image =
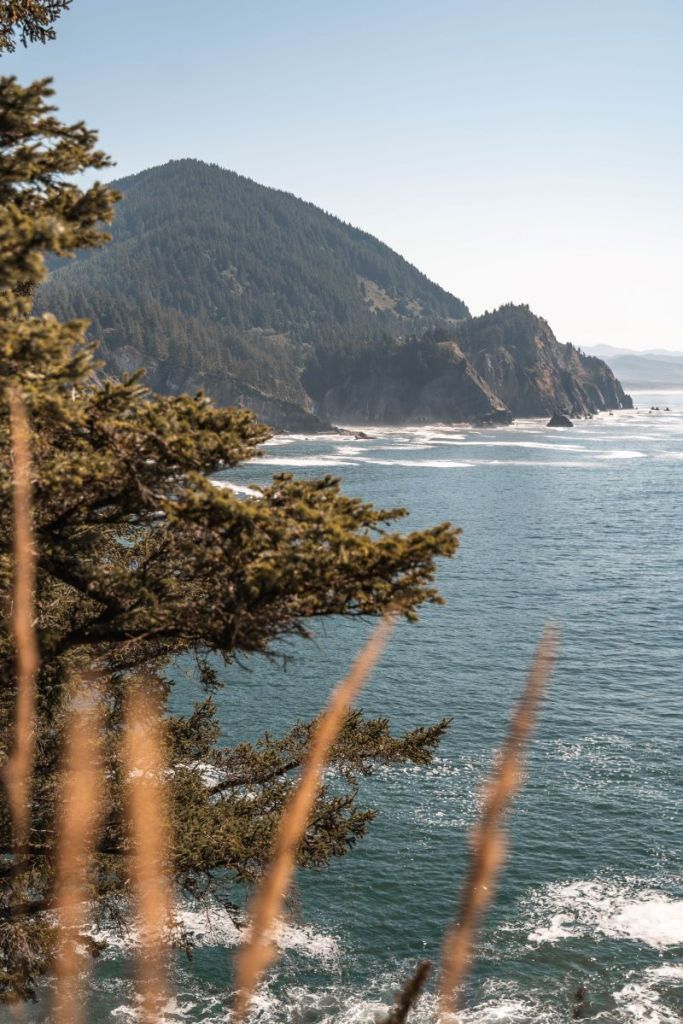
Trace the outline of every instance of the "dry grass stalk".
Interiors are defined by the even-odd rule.
[[[432,961],[424,960],[418,964],[413,974],[409,977],[396,998],[394,1007],[386,1019],[386,1024],[405,1024],[410,1011],[415,1005],[422,992],[432,968]]]
[[[86,925],[86,910],[89,893],[87,879],[100,817],[102,796],[101,719],[97,688],[89,685],[87,693],[83,681],[76,687],[66,741],[65,772],[62,795],[61,819],[59,823],[55,901],[59,932],[55,966],[56,986],[54,1024],[80,1024],[84,1019],[84,996],[80,979],[82,956],[79,952],[80,938]]]
[[[251,905],[251,926],[249,938],[236,958],[236,980],[237,990],[234,1019],[236,1023],[244,1019],[254,992],[263,973],[277,955],[271,934],[281,914],[282,905],[294,871],[297,851],[303,838],[331,749],[344,723],[351,704],[365,683],[385,646],[392,624],[388,616],[377,627],[346,676],[333,692],[315,730],[301,776],[283,811],[270,863]]]
[[[443,946],[439,997],[441,1018],[457,1011],[457,991],[468,973],[473,946],[479,922],[493,896],[499,872],[505,857],[506,844],[504,814],[521,781],[523,748],[533,727],[538,706],[552,669],[557,647],[557,634],[554,628],[546,627],[533,660],[524,692],[515,711],[506,740],[486,789],[482,814],[472,833],[470,865],[462,896],[458,921],[446,935]]]
[[[4,770],[5,781],[13,824],[14,842],[18,858],[27,845],[30,825],[29,798],[35,739],[36,678],[39,665],[39,655],[34,623],[36,563],[32,523],[32,504],[30,430],[26,409],[20,395],[12,390],[8,392],[13,473],[13,541],[14,571],[11,625],[16,655],[17,692],[15,730],[13,748]]]
[[[167,935],[171,914],[168,856],[168,828],[169,816],[164,783],[166,767],[159,714],[154,702],[138,693],[128,703],[124,748],[124,767],[127,790],[127,815],[131,836],[131,875],[137,903],[137,925],[139,937],[138,980],[142,1004],[142,1022],[150,1024],[159,1020],[167,997]]]

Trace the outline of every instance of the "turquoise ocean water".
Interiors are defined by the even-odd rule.
[[[571,1021],[574,992],[586,986],[585,1015],[604,1022],[672,1024],[683,1020],[683,881],[681,875],[681,799],[683,787],[683,393],[635,394],[638,410],[578,422],[573,430],[552,431],[536,420],[490,430],[435,426],[400,430],[368,429],[369,441],[343,436],[274,438],[259,461],[227,475],[238,488],[263,481],[275,471],[340,475],[348,491],[385,506],[406,505],[412,510],[409,525],[421,526],[448,519],[464,529],[460,552],[440,567],[439,586],[448,603],[425,611],[418,626],[400,626],[361,701],[368,714],[389,714],[399,729],[453,715],[453,724],[432,768],[384,768],[363,786],[363,799],[380,812],[367,838],[347,857],[320,874],[299,876],[297,910],[280,934],[281,959],[258,996],[254,1019],[260,1022],[381,1022],[395,989],[419,958],[437,957],[443,931],[452,917],[466,864],[466,837],[478,807],[479,789],[504,730],[542,626],[550,618],[562,624],[561,656],[531,749],[527,782],[511,819],[511,852],[497,899],[482,932],[477,966],[463,996],[463,1024]],[[276,733],[317,712],[367,632],[363,624],[327,623],[314,644],[294,646],[295,660],[286,673],[259,660],[230,673],[219,703],[226,739],[252,738],[266,728]],[[231,958],[238,931],[227,914],[186,907],[184,918],[199,940],[192,964],[178,959],[175,999],[166,1010],[168,1021],[226,1021]],[[97,1020],[135,1020],[126,944],[115,941],[97,968],[93,1011]],[[412,1018],[419,1024],[435,1020],[434,998],[429,992]],[[184,683],[175,695],[179,706],[188,707],[197,695]],[[671,407],[671,412],[647,412],[651,404]]]

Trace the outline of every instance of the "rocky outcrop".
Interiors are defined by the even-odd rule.
[[[404,342],[394,341],[348,353],[342,348],[325,363],[319,359],[316,372],[304,373],[303,382],[314,401],[315,411],[323,418],[342,423],[376,423],[465,422],[493,424],[510,422],[513,417],[548,417],[560,409],[577,418],[608,410],[632,407],[632,402],[603,360],[585,355],[571,345],[558,342],[546,321],[532,313],[527,306],[509,306],[473,319],[464,320],[449,329],[438,329],[421,339]]]
[[[574,425],[570,418],[564,414],[556,411],[546,425],[549,427],[568,428],[572,428]]]
[[[602,411],[632,407],[632,400],[625,393],[609,367],[601,360],[584,354],[570,344],[560,344],[546,321],[532,313],[527,306],[506,305],[494,312],[461,323],[456,330],[456,341],[479,375],[505,404],[514,416],[534,417],[549,416],[557,409],[566,409],[570,416],[583,416]]]
[[[605,362],[557,341],[547,322],[523,306],[506,306],[490,314],[461,322],[450,329],[435,330],[419,340],[386,339],[384,343],[354,347],[338,346],[325,364],[318,358],[315,371],[306,369],[292,399],[255,387],[229,373],[208,373],[167,360],[146,359],[146,383],[161,393],[178,393],[202,389],[218,403],[251,408],[259,419],[278,430],[311,433],[332,430],[331,424],[412,424],[438,422],[502,425],[517,417],[547,417],[562,409],[570,416],[581,417],[608,410],[632,407],[632,403]],[[111,352],[110,364],[115,373],[130,372],[142,364],[144,355],[133,346],[123,345]]]

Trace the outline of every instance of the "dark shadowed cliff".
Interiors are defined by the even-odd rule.
[[[507,421],[514,415],[544,415],[558,408],[577,415],[629,403],[607,366],[557,342],[547,324],[524,307],[508,307],[472,320],[467,307],[378,240],[290,194],[267,188],[229,171],[194,160],[181,159],[114,183],[122,192],[110,246],[55,269],[37,296],[37,310],[89,318],[108,368],[117,374],[145,367],[147,382],[156,390],[170,393],[204,388],[219,403],[248,405],[273,427],[312,431],[327,422]]]

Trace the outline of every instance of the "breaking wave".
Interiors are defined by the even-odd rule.
[[[632,880],[608,882],[599,880],[552,883],[535,896],[532,905],[532,925],[528,935],[529,944],[555,944],[564,939],[594,935],[642,943],[659,951],[683,944],[683,900],[676,900],[667,894]]]

